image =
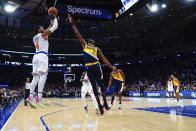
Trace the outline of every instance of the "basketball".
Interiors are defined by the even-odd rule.
[[[48,14],[49,16],[54,15],[52,16],[57,16],[58,12],[56,8],[54,7],[50,7],[48,10]]]

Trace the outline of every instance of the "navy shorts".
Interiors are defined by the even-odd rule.
[[[115,92],[117,93],[121,91],[123,87],[122,83],[124,82],[113,79],[113,83],[114,91]]]

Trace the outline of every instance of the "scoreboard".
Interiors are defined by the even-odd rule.
[[[122,3],[125,9],[126,10],[127,10],[139,1],[140,0],[121,0]]]
[[[139,0],[121,0],[122,4],[123,5],[121,9],[117,10],[119,11],[115,13],[116,18],[117,18],[125,12],[135,5]]]

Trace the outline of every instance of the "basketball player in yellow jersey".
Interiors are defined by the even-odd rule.
[[[114,71],[110,73],[110,80],[108,85],[107,92],[109,92],[109,89],[113,83],[114,89],[111,101],[111,107],[113,104],[113,102],[117,92],[119,96],[119,109],[123,108],[122,107],[121,102],[121,94],[123,90],[125,83],[125,76],[122,70],[118,69],[115,73]]]
[[[100,114],[103,115],[104,113],[103,107],[100,102],[98,95],[98,93],[96,83],[100,86],[102,95],[104,102],[104,106],[106,110],[109,110],[109,108],[106,100],[104,87],[103,86],[103,81],[102,83],[103,77],[102,70],[99,62],[99,58],[101,58],[108,67],[114,71],[116,71],[116,68],[112,66],[108,60],[104,56],[99,48],[95,46],[95,42],[91,39],[87,42],[89,43],[86,42],[78,31],[75,25],[71,16],[69,15],[68,14],[68,19],[70,24],[72,24],[72,26],[73,30],[81,45],[83,49],[84,56],[85,66],[87,73],[88,76],[93,89],[94,94],[96,98],[99,108]]]
[[[180,97],[179,93],[180,91],[180,83],[178,79],[173,75],[171,75],[172,81],[173,79],[173,84],[175,89],[176,97],[177,101],[179,101]]]

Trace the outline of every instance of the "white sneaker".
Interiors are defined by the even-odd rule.
[[[119,104],[119,108],[117,109],[121,110],[122,108],[122,104]]]

